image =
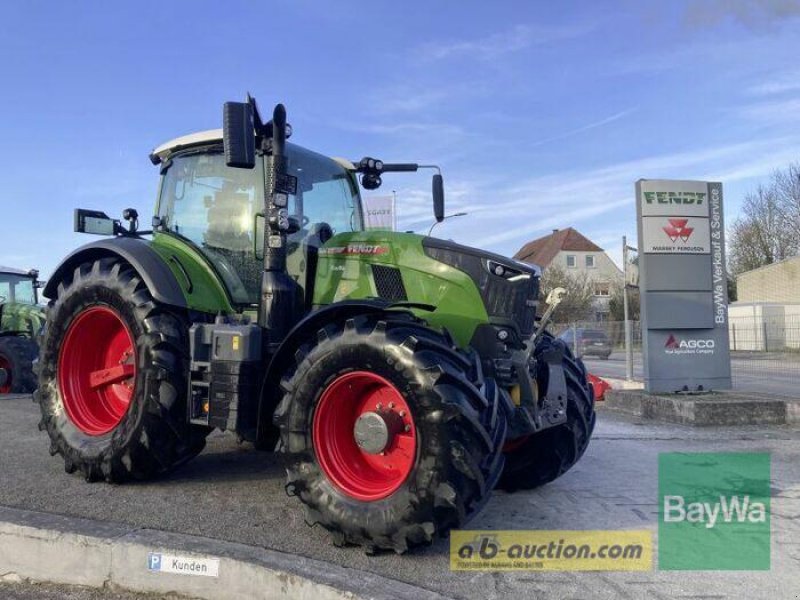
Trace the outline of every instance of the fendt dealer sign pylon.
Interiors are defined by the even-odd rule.
[[[731,378],[727,306],[727,281],[725,261],[722,185],[717,182],[654,180],[641,179],[636,184],[636,194],[645,389],[653,393],[688,392],[731,389]]]

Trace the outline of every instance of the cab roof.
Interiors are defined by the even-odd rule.
[[[221,143],[223,139],[223,129],[211,129],[197,132],[175,138],[164,143],[154,149],[150,154],[150,160],[156,165],[160,163],[170,155],[178,151],[195,146],[217,143]],[[355,171],[355,165],[349,160],[342,158],[332,157],[331,159],[347,170]]]
[[[31,277],[30,270],[23,270],[11,267],[7,267],[0,265],[0,274],[9,274],[23,276],[27,277]]]
[[[217,142],[222,142],[223,134],[223,129],[213,129],[193,133],[172,139],[155,148],[150,155],[150,159],[154,164],[158,164],[171,154],[179,150],[194,146]]]

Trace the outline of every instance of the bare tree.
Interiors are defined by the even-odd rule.
[[[622,280],[616,282],[611,286],[609,304],[609,321],[624,321],[624,286]],[[628,288],[629,312],[629,319],[637,322],[640,318],[640,295],[639,288]]]
[[[564,288],[567,292],[562,302],[554,312],[553,320],[560,323],[573,322],[587,319],[591,317],[594,292],[594,285],[590,278],[584,273],[572,276],[559,266],[551,266],[544,270],[540,284],[540,306],[546,306],[545,300],[550,291],[559,287]]]
[[[800,252],[800,181],[798,177],[800,169],[797,165],[790,165],[785,171],[775,171],[768,184],[759,186],[755,191],[746,195],[743,202],[741,216],[732,224],[729,234],[729,267],[734,275],[785,259]]]
[[[774,183],[778,197],[777,208],[784,225],[788,229],[787,233],[794,241],[794,251],[798,252],[800,248],[800,164],[795,164],[790,165],[785,171],[777,171],[773,176]]]

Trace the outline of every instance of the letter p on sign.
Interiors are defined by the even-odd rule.
[[[159,571],[161,568],[161,558],[163,556],[159,553],[148,553],[148,570],[153,571]]]

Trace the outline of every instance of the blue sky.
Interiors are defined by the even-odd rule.
[[[436,234],[510,255],[527,241],[560,227],[574,226],[617,256],[622,234],[635,240],[633,185],[638,177],[715,179],[725,182],[727,221],[735,218],[743,195],[773,170],[798,159],[800,138],[800,3],[796,0],[745,0],[562,2],[383,1],[322,3],[309,0],[137,2],[4,2],[0,8],[0,112],[2,116],[0,220],[0,264],[40,268],[46,276],[68,251],[89,239],[71,232],[74,207],[102,209],[117,217],[127,205],[151,212],[159,176],[146,157],[152,148],[167,139],[196,130],[220,127],[221,104],[251,91],[263,106],[285,102],[295,132],[293,141],[330,155],[437,163],[444,169],[449,212],[468,211],[470,215],[442,223]],[[429,175],[386,177],[382,193],[397,191],[401,228],[422,230],[431,223]]]

